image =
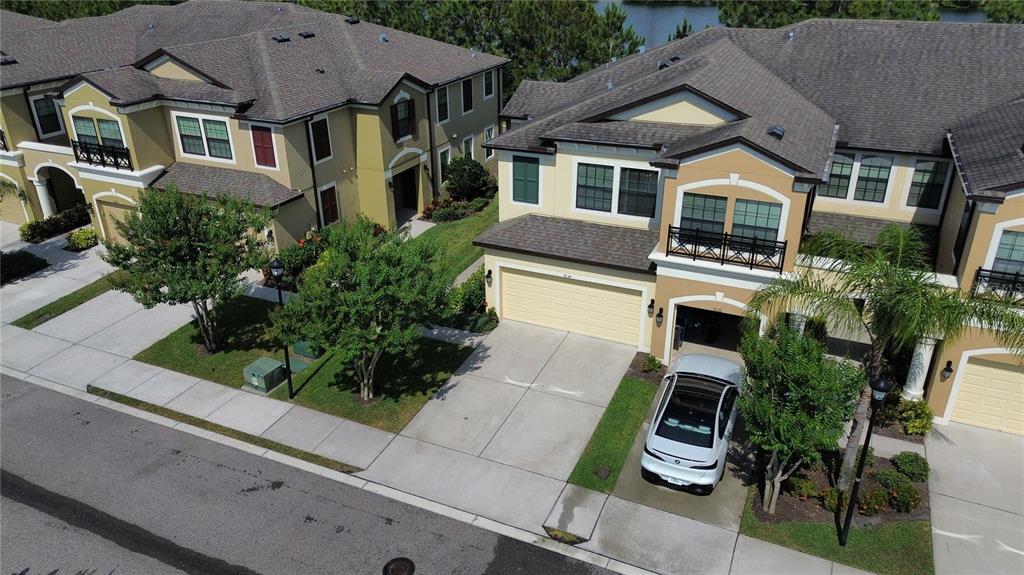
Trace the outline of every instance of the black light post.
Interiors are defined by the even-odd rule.
[[[284,263],[280,260],[276,258],[269,263],[270,272],[275,282],[277,290],[279,305],[283,307],[283,298],[281,285],[284,273]],[[283,349],[287,380],[288,395],[289,399],[294,398],[292,375],[292,371],[290,365],[290,360],[287,342],[284,342]]]
[[[864,443],[858,465],[856,476],[842,529],[839,534],[839,544],[845,548],[854,510],[858,502],[858,494],[866,458],[868,454],[869,447],[877,412],[882,406],[888,393],[893,387],[893,383],[887,378],[882,377],[868,381],[872,391],[871,404],[871,413]]]

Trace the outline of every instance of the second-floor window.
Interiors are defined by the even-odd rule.
[[[187,116],[177,116],[176,121],[182,152],[184,155],[202,156],[216,159],[231,160],[233,157],[227,124],[225,121]]]
[[[119,125],[116,121],[105,119],[98,119],[76,116],[72,116],[76,137],[79,142],[90,144],[124,148],[124,142]]]
[[[1013,274],[1018,273],[1024,274],[1024,232],[1010,231],[1003,231],[992,266],[993,271]]]
[[[818,196],[837,198],[847,198],[849,187],[852,175],[855,155],[841,152],[835,152],[828,183],[818,187]]]
[[[465,114],[472,111],[474,105],[473,98],[473,85],[472,78],[470,78],[462,81],[462,113]]]
[[[449,117],[449,97],[448,86],[437,89],[437,119],[438,123],[443,123],[448,121]]]
[[[728,199],[724,197],[710,195],[686,193],[683,197],[683,204],[680,223],[680,228],[702,232],[723,233]]]
[[[781,217],[782,204],[775,203],[738,199],[735,206],[732,230],[733,236],[772,240],[777,240]]]
[[[906,205],[932,209],[938,209],[945,186],[946,176],[948,169],[948,162],[933,160],[917,160]]]
[[[489,70],[484,72],[483,79],[483,91],[484,99],[492,98],[495,92],[494,81],[494,70]]]
[[[31,99],[32,106],[37,128],[41,137],[47,137],[60,134],[64,132],[64,128],[60,113],[53,99],[45,96],[38,96]]]
[[[328,123],[328,119],[324,117],[310,123],[310,134],[312,142],[314,162],[319,162],[332,158],[332,152],[330,138],[330,133]]]
[[[620,180],[618,204],[618,213],[622,214],[652,218],[654,217],[656,210],[658,190],[658,172],[654,171],[629,168],[622,168],[620,175]]]
[[[513,156],[512,176],[513,186],[512,201],[522,203],[539,204],[539,160],[535,158],[519,156]]]
[[[396,103],[391,106],[391,117],[393,138],[397,141],[403,138],[413,136],[415,132],[415,108],[414,101],[410,99],[406,99]]]
[[[576,208],[607,212],[611,212],[613,191],[614,167],[591,164],[582,163],[578,164],[576,199]]]
[[[276,168],[276,160],[272,129],[265,126],[250,126],[251,130],[255,161],[258,166]]]
[[[495,126],[492,125],[485,128],[484,133],[484,143],[488,142],[493,139],[495,130]],[[485,148],[485,159],[490,159],[494,154],[494,150],[491,148]]]
[[[861,157],[860,168],[858,172],[854,195],[855,200],[881,203],[885,201],[886,192],[893,159],[888,156],[879,156],[866,154]]]

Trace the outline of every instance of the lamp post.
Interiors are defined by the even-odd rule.
[[[858,502],[858,494],[866,458],[868,454],[869,447],[877,412],[882,406],[888,393],[893,387],[893,383],[885,377],[872,378],[869,382],[872,392],[870,407],[871,412],[861,455],[859,460],[856,474],[843,526],[839,534],[839,544],[845,548],[854,510]]]
[[[276,258],[269,263],[270,272],[275,282],[277,290],[279,306],[283,306],[283,298],[281,285],[284,273],[284,264],[280,259]],[[288,396],[290,400],[294,398],[292,375],[288,346],[287,342],[284,342],[283,347],[285,365],[287,380]]]

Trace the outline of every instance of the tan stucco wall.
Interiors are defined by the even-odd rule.
[[[133,146],[131,150],[136,171],[157,165],[168,166],[174,161],[174,150],[173,135],[168,126],[166,111],[158,107],[131,113],[127,117],[127,126]]]
[[[18,187],[25,195],[24,201],[16,195],[3,198],[0,202],[0,220],[18,224],[37,219],[41,217],[41,213],[35,191],[34,185],[26,180],[23,169],[19,167],[6,165],[0,165],[0,178]]]
[[[494,74],[495,95],[485,100],[483,94],[483,74],[478,74],[473,77],[474,109],[466,114],[462,114],[462,100],[461,81],[448,84],[449,119],[445,123],[437,124],[436,92],[430,96],[430,116],[433,120],[435,143],[437,150],[450,146],[452,159],[462,154],[462,141],[470,135],[474,135],[474,158],[494,173],[497,168],[497,154],[487,159],[482,146],[484,139],[484,129],[493,124],[496,137],[498,133],[498,116],[500,109],[500,85],[499,80],[500,70],[495,69]],[[435,175],[436,184],[440,190],[440,167]],[[436,150],[433,163],[437,166],[438,158]]]
[[[168,58],[159,64],[149,69],[150,73],[159,77],[198,82],[204,82],[205,80],[177,62]]]
[[[941,342],[936,348],[931,370],[926,381],[926,399],[935,416],[942,418],[950,404],[952,388],[961,370],[961,361],[965,352],[975,350],[1002,349],[994,333],[987,330],[971,328],[958,340],[951,342]],[[991,353],[982,355],[974,355],[970,357],[1013,365],[1022,364],[1022,358],[1006,353]],[[954,375],[944,382],[939,374],[945,367],[947,361],[952,361]]]
[[[311,229],[311,224],[316,221],[316,216],[313,193],[308,190],[301,198],[279,207],[274,213],[273,228],[276,247],[280,249],[296,244],[299,240],[305,238],[307,231]]]
[[[783,237],[788,242],[784,266],[785,270],[792,270],[797,256],[807,195],[793,191],[793,176],[785,173],[772,165],[741,149],[735,149],[681,165],[676,178],[666,178],[663,193],[661,226],[658,249],[661,253],[665,251],[669,225],[679,225],[674,215],[682,196],[678,190],[682,186],[712,180],[730,180],[732,174],[739,174],[738,181],[747,181],[767,187],[788,199],[789,203],[788,211],[783,208],[787,215]],[[783,203],[779,199],[761,191],[740,185],[716,184],[682,192],[728,197],[725,228],[728,233],[732,228],[736,199],[744,199],[776,203]]]
[[[497,276],[499,267],[508,268],[525,269],[529,271],[553,273],[557,277],[562,277],[585,282],[589,279],[609,282],[647,290],[648,298],[653,297],[655,290],[655,275],[613,269],[509,252],[500,250],[485,250],[484,269],[492,271],[492,277]],[[496,280],[486,287],[487,307],[494,307],[501,314],[498,290],[501,288]],[[649,347],[651,330],[654,320],[645,315],[641,330],[644,348]]]
[[[18,143],[24,141],[36,141],[37,138],[32,117],[25,95],[20,93],[2,97],[0,101],[0,127],[3,131],[11,151],[15,150]]]
[[[975,213],[964,249],[964,256],[961,260],[959,275],[961,279],[961,287],[965,290],[970,290],[976,273],[979,268],[985,267],[985,263],[990,251],[994,252],[999,240],[995,232],[996,225],[1005,222],[1016,221],[1015,225],[1007,226],[1004,230],[1019,231],[1024,231],[1024,194],[1019,194],[1006,199],[1003,204],[999,205],[994,213],[985,213],[980,204]]]
[[[715,125],[734,120],[735,116],[724,109],[688,91],[683,91],[618,112],[609,117],[614,120],[654,122],[693,125]]]
[[[870,202],[853,200],[853,192],[848,199],[832,198],[817,196],[812,211],[844,214],[903,222],[910,222],[928,225],[939,225],[942,214],[941,212],[944,201],[940,202],[938,209],[928,209],[906,206],[916,160],[921,159],[933,159],[945,161],[951,166],[952,160],[945,158],[936,158],[881,152],[877,155],[893,156],[893,162],[884,202]],[[950,179],[956,179],[954,171],[950,169],[949,174]],[[855,154],[859,150],[840,150]]]
[[[746,289],[661,275],[656,279],[655,308],[664,310],[665,318],[660,328],[652,321],[651,353],[666,361],[665,353],[666,339],[671,337],[675,317],[670,303],[671,299],[689,296],[699,298],[678,303],[679,305],[739,316],[746,315],[746,310],[731,303],[738,302],[745,306],[754,292]]]
[[[957,236],[967,200],[958,177],[954,174],[947,207],[942,219],[939,232],[939,242],[936,255],[936,272],[943,274],[955,274],[955,248]]]

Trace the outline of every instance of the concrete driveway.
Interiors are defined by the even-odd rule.
[[[1021,486],[1024,475],[1024,437],[955,423],[937,427],[926,438],[926,450],[931,470],[929,482],[935,564],[937,575],[990,574],[1024,574],[1024,490]]]
[[[400,434],[560,480],[567,479],[636,352],[635,347],[511,321],[504,321],[488,336],[445,387],[432,398]]]

